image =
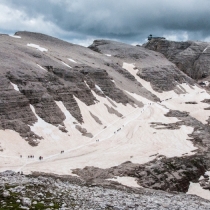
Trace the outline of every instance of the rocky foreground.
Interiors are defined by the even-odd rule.
[[[74,177],[62,177],[39,175],[28,176],[15,173],[11,171],[0,173],[0,209],[40,209],[58,209],[62,210],[73,209],[80,209],[78,210],[87,209],[116,209],[114,210],[123,209],[137,209],[141,210],[145,209],[162,210],[166,209],[177,210],[191,210],[195,209],[204,210],[210,209],[210,202],[196,196],[174,193],[168,193],[161,191],[155,191],[147,189],[138,189],[125,187],[120,185],[102,186],[89,185],[87,182],[82,181],[78,178]]]

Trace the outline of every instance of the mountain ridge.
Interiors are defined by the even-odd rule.
[[[190,74],[184,67],[190,68],[189,62],[195,58],[193,53],[191,58],[186,51],[184,58],[180,57],[186,49],[194,47],[193,42],[187,42],[183,45],[172,42],[152,40],[142,46],[135,46],[108,40],[96,40],[87,48],[69,43],[43,34],[28,32],[16,32],[14,36],[0,35],[0,42],[0,136],[0,160],[5,164],[0,165],[0,171],[11,170],[18,172],[31,173],[35,171],[42,173],[53,173],[63,175],[78,176],[85,181],[96,185],[106,183],[108,179],[132,178],[136,184],[142,187],[167,191],[187,192],[192,186],[192,182],[197,182],[202,190],[209,189],[210,184],[208,177],[204,183],[200,176],[207,176],[210,170],[210,131],[209,122],[210,118],[208,85],[200,86],[201,76],[197,82],[197,73]],[[197,56],[205,51],[205,60],[209,57],[207,45],[197,43]],[[200,66],[202,59],[195,65]],[[203,66],[197,67],[203,72]],[[202,65],[209,66],[208,62]],[[43,157],[42,162],[38,157]]]

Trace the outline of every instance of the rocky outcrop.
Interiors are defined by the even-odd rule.
[[[15,174],[14,172],[8,171],[0,174],[0,208],[5,209],[69,209],[124,209],[122,210],[131,209],[149,209],[153,210],[170,209],[174,210],[183,208],[195,210],[207,210],[210,206],[210,202],[193,195],[189,195],[173,193],[168,193],[161,191],[155,191],[147,189],[134,189],[117,184],[116,182],[108,181],[104,184],[100,184],[97,186],[91,185],[87,182],[78,178],[69,176],[63,177],[48,175],[40,175],[28,176]]]
[[[124,62],[131,63],[135,63],[136,68],[139,70],[137,74],[139,77],[151,83],[153,89],[159,92],[166,91],[174,90],[177,84],[186,83],[191,84],[195,84],[193,80],[181,72],[174,64],[170,62],[166,59],[159,53],[149,50],[148,50],[141,46],[137,47],[126,44],[121,43],[107,40],[95,40],[92,45],[89,46],[89,48],[97,52],[104,54],[109,54],[118,59],[118,63],[121,59],[121,64]],[[108,64],[131,80],[135,81],[135,78],[129,75],[129,73],[125,74],[123,70],[122,70],[116,65]]]
[[[175,64],[182,71],[192,78],[198,80],[198,79],[202,79],[207,77],[210,75],[210,71],[209,67],[210,63],[210,47],[209,43],[203,42],[188,41],[186,42],[177,42],[165,40],[160,40],[152,39],[151,41],[147,42],[144,46],[145,48],[159,52],[166,56],[167,60],[168,59]]]
[[[154,90],[155,90],[158,92],[174,90],[176,89],[177,84],[187,83],[192,85],[194,82],[189,78],[178,70],[174,65],[171,65],[167,66],[162,66],[150,67],[142,68],[137,74],[138,76],[147,81],[150,82]]]

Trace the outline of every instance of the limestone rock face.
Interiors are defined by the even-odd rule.
[[[109,75],[105,64],[100,68],[94,66],[92,62],[101,63],[100,59],[93,56],[87,58],[88,62],[77,63],[76,61],[66,64],[63,60],[67,58],[69,50],[73,49],[78,59],[82,56],[87,57],[85,53],[91,52],[91,50],[62,41],[58,39],[41,34],[26,32],[17,32],[16,35],[21,37],[21,39],[13,39],[6,35],[0,35],[0,59],[1,63],[0,68],[0,118],[0,129],[11,129],[16,131],[31,144],[36,145],[33,140],[42,138],[32,132],[30,127],[37,122],[37,118],[30,107],[33,106],[37,115],[46,122],[55,126],[62,125],[66,117],[57,105],[55,101],[62,101],[66,108],[77,121],[82,124],[84,120],[79,107],[74,97],[76,97],[88,106],[95,104],[96,100],[91,91],[103,97],[107,96],[118,103],[122,103],[125,105],[128,103],[133,103],[132,99],[128,98],[112,81],[113,77]],[[28,47],[29,43],[36,43],[34,47]],[[46,50],[43,52],[39,50],[40,45]],[[102,92],[96,88],[96,85],[100,86]]]
[[[119,60],[122,60],[129,63],[135,63],[138,72],[137,75],[141,78],[151,83],[153,89],[159,92],[166,91],[174,90],[177,84],[185,83],[194,84],[193,80],[188,77],[184,74],[172,63],[163,57],[163,55],[157,52],[154,52],[154,48],[147,48],[151,50],[145,50],[145,48],[140,46],[138,47],[112,41],[102,40],[97,40],[92,43],[89,48],[97,52],[111,55]],[[132,76],[126,75],[130,80],[136,80]],[[123,74],[124,72],[118,68],[115,68]]]
[[[210,71],[209,67],[210,63],[210,47],[209,43],[203,42],[188,41],[186,42],[177,42],[165,40],[160,40],[152,39],[151,41],[147,42],[144,46],[145,48],[159,52],[166,56],[167,60],[168,59],[175,64],[181,70],[189,76],[194,79],[202,79],[207,77],[210,75]]]

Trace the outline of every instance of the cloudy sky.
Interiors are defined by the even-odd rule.
[[[5,33],[12,34],[17,31],[25,30],[44,33],[53,36],[75,43],[85,45],[91,44],[94,39],[113,39],[132,44],[143,43],[146,41],[146,37],[150,34],[157,36],[163,36],[171,40],[195,40],[210,41],[210,0],[149,0],[60,0],[0,0],[0,33]]]

